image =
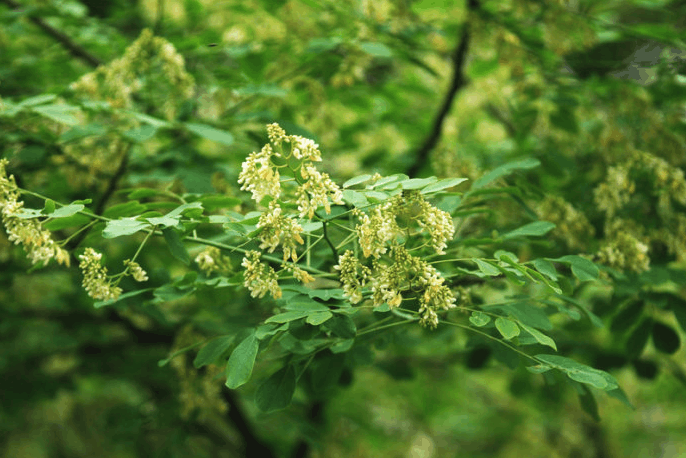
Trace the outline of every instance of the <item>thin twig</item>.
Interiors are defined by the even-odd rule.
[[[327,221],[322,221],[323,225],[323,236],[326,241],[330,247],[331,248],[334,259],[338,259],[338,255],[336,247],[335,247],[331,241],[328,236],[327,229]]]
[[[464,72],[465,61],[470,39],[469,23],[465,23],[463,26],[460,40],[452,56],[453,64],[453,73],[450,85],[444,100],[434,120],[432,128],[429,134],[414,155],[414,161],[406,173],[411,177],[416,176],[429,157],[430,153],[439,141],[442,131],[443,122],[450,110],[455,97],[457,93],[467,82]],[[468,12],[478,8],[478,0],[468,0],[467,5]]]
[[[102,64],[101,60],[72,40],[68,35],[52,26],[40,17],[34,16],[28,16],[28,19],[57,41],[61,43],[72,55],[81,59],[93,67],[97,67]],[[3,3],[14,9],[21,9],[22,5],[13,0],[0,0]]]

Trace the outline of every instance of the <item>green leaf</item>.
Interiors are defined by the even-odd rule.
[[[133,111],[124,111],[124,113],[128,114],[137,120],[153,126],[158,129],[163,128],[171,128],[172,124],[164,120],[157,118],[141,113]]]
[[[518,237],[539,236],[544,235],[551,230],[557,226],[551,222],[543,221],[537,221],[525,225],[519,228],[502,235],[502,239],[509,239]]]
[[[263,412],[270,412],[282,409],[288,406],[290,403],[296,387],[296,377],[294,367],[289,364],[273,374],[262,383],[256,391],[255,402],[258,408]]]
[[[535,355],[535,357],[554,368],[562,371],[570,378],[578,382],[590,385],[605,391],[609,391],[619,388],[618,383],[614,377],[608,373],[580,363],[572,359],[563,356],[543,354]]]
[[[515,303],[496,307],[506,312],[512,317],[523,324],[548,331],[553,329],[553,326],[545,312],[540,308],[524,302],[519,302]]]
[[[54,212],[56,207],[55,202],[51,199],[46,199],[45,202],[42,212],[44,215],[48,215],[53,212]]]
[[[309,41],[307,46],[306,51],[312,53],[321,53],[331,51],[340,45],[344,40],[340,37],[327,37],[325,38],[314,38]],[[319,4],[313,1],[305,0],[305,3],[310,3],[314,8],[318,8]]]
[[[386,58],[392,58],[393,54],[392,50],[384,44],[376,42],[359,42],[359,48],[366,53],[370,55],[375,57]]]
[[[348,180],[343,184],[343,188],[347,188],[368,181],[372,178],[372,176],[368,174],[364,174],[356,177],[354,177]]]
[[[368,207],[370,204],[364,194],[360,192],[348,189],[342,191],[343,200],[348,204],[358,208]]]
[[[552,125],[572,134],[578,134],[579,130],[579,125],[577,121],[575,113],[572,109],[563,107],[559,107],[557,111],[550,114],[549,118]]]
[[[254,332],[247,337],[235,348],[230,357],[227,364],[227,375],[226,386],[231,389],[237,388],[248,381],[251,375],[259,347],[259,341]]]
[[[670,326],[664,323],[655,320],[652,329],[652,339],[656,349],[661,352],[669,354],[673,354],[680,348],[680,339],[678,333]]]
[[[125,203],[119,204],[108,208],[104,211],[103,216],[113,219],[117,218],[130,216],[135,215],[140,215],[148,209],[137,201],[131,201]]]
[[[680,304],[673,301],[670,305],[675,317],[681,328],[684,333],[686,333],[686,301],[684,301]]]
[[[32,107],[38,105],[44,104],[53,101],[58,97],[54,94],[41,94],[36,96],[30,97],[17,104],[17,106],[24,107]]]
[[[556,297],[564,301],[572,304],[579,308],[589,319],[593,325],[597,327],[602,328],[604,325],[601,319],[597,315],[590,311],[590,309],[580,302],[574,299],[567,296],[561,294],[557,294]]]
[[[207,195],[200,198],[200,201],[203,207],[209,211],[213,211],[220,208],[231,208],[236,206],[241,203],[241,199],[235,197],[223,195]]]
[[[482,312],[476,311],[471,313],[471,315],[469,319],[471,323],[475,326],[479,327],[483,327],[489,323],[491,319],[490,316]]]
[[[145,289],[128,292],[120,295],[115,299],[111,299],[104,301],[97,301],[93,304],[94,308],[100,308],[108,306],[126,299],[137,296],[150,291],[154,289],[150,288]]]
[[[66,104],[53,104],[49,105],[34,106],[31,110],[58,123],[71,126],[75,126],[80,123],[79,119],[75,116],[75,113],[80,111],[78,107]]]
[[[236,94],[243,96],[251,96],[258,95],[264,97],[275,97],[280,98],[284,97],[288,94],[287,90],[274,84],[250,84],[236,90]]]
[[[492,73],[496,70],[501,67],[500,61],[496,56],[496,58],[487,60],[481,59],[474,60],[468,67],[468,73],[471,78],[480,78],[488,75]]]
[[[30,208],[21,208],[11,216],[22,219],[30,219],[37,218],[43,216],[42,210]]]
[[[335,335],[344,339],[353,339],[357,333],[357,329],[353,320],[348,315],[336,314],[334,316],[323,324],[323,327],[331,332]]]
[[[82,204],[72,204],[61,207],[45,215],[52,218],[64,218],[72,216],[83,210],[86,207]]]
[[[290,300],[283,308],[287,310],[293,311],[308,312],[318,312],[329,311],[328,307],[320,303],[313,300],[307,300],[303,295],[299,295],[294,299]]]
[[[189,214],[193,215],[197,213],[202,214],[203,205],[199,202],[193,202],[179,206],[165,215],[160,217],[153,217],[147,218],[147,221],[156,226],[167,227],[174,227],[178,225],[182,216]]]
[[[372,189],[381,188],[390,189],[394,189],[398,187],[401,180],[406,180],[410,177],[404,174],[396,174],[384,177],[383,177],[378,180],[373,184],[369,186]]]
[[[312,312],[306,311],[290,311],[282,313],[269,317],[264,323],[285,323],[300,319],[308,316]]]
[[[171,227],[167,227],[162,230],[164,238],[171,253],[174,257],[186,265],[190,265],[190,257],[185,245],[183,243],[179,231]]]
[[[88,223],[92,220],[87,216],[79,214],[76,214],[70,217],[55,219],[44,223],[45,228],[51,231],[56,231],[71,227],[81,226]]]
[[[635,406],[631,403],[626,394],[619,386],[618,388],[617,388],[613,390],[608,390],[607,393],[608,395],[617,399],[624,403],[624,404],[630,408],[635,410]]]
[[[107,222],[102,234],[104,238],[114,238],[116,237],[130,235],[149,227],[151,226],[146,222],[139,221],[134,217],[132,218],[124,218]]]
[[[522,323],[519,323],[519,326],[534,337],[535,340],[539,343],[550,347],[557,351],[556,345],[553,339],[549,337],[532,327],[526,325]]]
[[[450,188],[454,187],[468,180],[468,178],[448,178],[446,179],[442,179],[425,187],[421,190],[421,194],[427,194],[434,193]]]
[[[334,315],[329,311],[323,311],[321,312],[316,312],[309,315],[306,319],[306,323],[311,324],[309,325],[317,326],[329,320]]]
[[[549,259],[550,261],[566,263],[571,265],[572,273],[581,281],[592,281],[597,279],[599,274],[599,269],[593,262],[580,256],[574,255],[569,255],[554,259]]]
[[[549,261],[545,259],[537,259],[532,262],[534,266],[541,274],[545,275],[552,280],[557,281],[558,277],[557,272],[553,264]]]
[[[235,336],[221,336],[211,340],[201,348],[193,362],[194,368],[199,368],[217,361],[231,346],[234,340]]]
[[[132,199],[132,200],[144,198],[151,197],[159,195],[164,195],[164,191],[152,188],[135,188],[127,195],[128,199]]]
[[[597,404],[594,396],[590,389],[586,385],[580,384],[578,386],[578,393],[580,404],[583,410],[597,422],[599,422],[600,418]]]
[[[519,267],[525,269],[526,275],[542,282],[552,289],[555,293],[560,294],[562,293],[562,290],[557,283],[553,280],[551,280],[543,275],[537,271],[533,269],[526,267],[520,265]]]
[[[231,146],[234,142],[234,138],[232,134],[228,132],[203,124],[197,123],[185,123],[186,128],[197,135],[209,140],[228,146]]]
[[[495,321],[495,325],[499,332],[505,339],[510,340],[520,334],[520,330],[516,323],[509,319],[501,317],[497,317]]]
[[[402,189],[408,190],[419,189],[423,188],[427,186],[436,182],[438,178],[434,177],[427,178],[415,178],[404,180],[399,183]]]
[[[326,352],[322,356],[318,356],[313,362],[310,374],[311,385],[314,392],[320,394],[325,393],[336,387],[340,378],[345,365],[345,355]]]
[[[517,170],[525,170],[537,167],[541,164],[537,159],[528,158],[505,164],[494,169],[490,172],[476,180],[472,186],[472,190],[479,189],[492,182]]]
[[[480,259],[474,258],[473,260],[478,266],[480,271],[486,275],[491,276],[497,276],[501,275],[501,271],[490,263],[486,261]]]
[[[653,320],[650,318],[644,318],[634,330],[630,334],[625,343],[627,356],[630,358],[638,358],[642,353],[647,343],[651,333],[653,324]]]
[[[644,301],[640,300],[634,300],[625,305],[613,318],[610,327],[611,332],[621,333],[626,331],[634,326],[640,319],[642,317],[644,305]]]
[[[98,123],[91,123],[84,125],[77,125],[67,130],[59,136],[59,143],[66,143],[92,136],[101,136],[107,133],[108,128]]]
[[[257,327],[255,334],[258,339],[261,340],[265,338],[276,334],[281,331],[287,330],[289,326],[288,322],[280,325],[271,323],[269,324],[264,324]]]
[[[354,338],[350,338],[342,341],[335,344],[330,347],[330,351],[335,354],[344,353],[350,350],[354,344],[355,340]]]
[[[129,140],[135,143],[142,143],[149,140],[155,136],[157,132],[157,128],[149,124],[145,124],[137,128],[129,130],[123,133],[123,136]]]

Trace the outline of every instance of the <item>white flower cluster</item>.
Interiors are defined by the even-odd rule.
[[[372,209],[370,216],[361,212],[355,212],[359,218],[361,222],[356,228],[359,242],[365,257],[371,257],[378,258],[387,251],[387,244],[396,238],[402,232],[396,221],[396,215],[397,199],[392,199]]]
[[[341,189],[330,179],[328,174],[319,172],[312,163],[321,161],[321,153],[317,144],[312,140],[296,135],[288,135],[278,124],[274,123],[267,126],[267,132],[270,143],[266,145],[258,152],[252,152],[243,163],[238,179],[241,189],[252,193],[252,198],[259,205],[265,198],[270,198],[268,208],[262,213],[257,224],[260,249],[271,253],[280,247],[283,251],[283,259],[282,270],[292,273],[294,278],[304,283],[315,280],[310,274],[295,264],[298,260],[297,247],[305,243],[302,237],[303,228],[294,215],[286,215],[284,209],[290,208],[281,204],[294,202],[297,206],[299,217],[313,218],[316,210],[322,206],[328,215],[331,211],[331,202],[343,205]],[[262,297],[267,292],[271,292],[273,297],[280,297],[281,293],[277,283],[277,274],[270,266],[259,263],[259,252],[250,252],[245,257],[242,264],[245,268],[245,283],[254,296]],[[265,274],[264,278],[259,278],[259,274]],[[282,175],[287,177],[282,182]]]
[[[372,299],[375,305],[386,303],[392,308],[397,308],[403,301],[402,291],[407,290],[412,293],[419,293],[419,303],[420,325],[435,329],[438,324],[437,311],[448,310],[455,307],[456,298],[448,287],[444,283],[444,279],[436,269],[416,256],[412,256],[403,246],[394,246],[391,250],[391,256],[393,263],[389,266],[384,266],[378,261],[373,261],[373,273],[371,277]]]
[[[80,262],[79,267],[82,271],[84,277],[82,285],[90,297],[97,300],[103,300],[117,299],[120,295],[122,291],[118,286],[113,285],[107,276],[107,268],[101,265],[102,254],[89,247],[85,251],[79,258]]]
[[[277,275],[273,268],[265,264],[260,261],[261,254],[256,251],[250,251],[246,253],[241,265],[245,268],[243,275],[244,277],[244,286],[248,288],[251,292],[251,296],[262,298],[269,292],[275,300],[282,296],[282,292],[277,281]]]
[[[220,249],[216,247],[208,247],[202,251],[196,256],[195,261],[198,265],[201,271],[203,271],[208,276],[215,272],[223,274],[229,273],[232,269],[231,265],[230,258],[222,254]]]
[[[338,265],[334,266],[334,269],[340,271],[340,280],[343,286],[344,294],[350,301],[353,304],[359,303],[363,298],[361,290],[365,285],[371,274],[371,270],[367,267],[361,264],[359,260],[350,249],[339,256]]]
[[[267,248],[271,254],[280,244],[283,249],[283,257],[285,262],[289,258],[297,262],[296,242],[303,245],[304,241],[301,236],[303,229],[294,218],[287,217],[282,215],[282,210],[276,201],[270,201],[268,210],[261,215],[256,227],[262,229],[258,236],[261,241],[260,248],[263,249]]]
[[[300,183],[295,191],[300,217],[306,216],[311,219],[318,208],[323,205],[327,214],[331,212],[329,199],[336,204],[343,205],[342,193],[339,187],[330,179],[329,175],[318,171],[312,162],[321,162],[321,153],[317,144],[312,140],[296,135],[288,135],[278,124],[274,123],[267,126],[268,136],[271,143],[264,146],[261,151],[251,153],[242,166],[238,182],[242,185],[241,190],[246,190],[252,193],[252,199],[259,203],[266,196],[270,196],[275,200],[281,198],[281,177],[278,169],[289,165],[278,166],[273,163],[272,158],[279,158],[283,161],[293,158],[302,162],[293,171],[299,170],[300,175],[304,182]],[[285,150],[285,144],[290,145],[290,151]]]
[[[284,262],[281,266],[285,271],[291,272],[294,278],[302,283],[309,283],[314,281],[314,277],[313,277],[307,272],[298,266],[297,264],[293,263]]]
[[[454,225],[450,215],[426,202],[420,192],[411,190],[404,192],[373,208],[368,214],[354,210],[360,221],[356,229],[363,256],[372,259],[371,269],[361,264],[351,250],[339,257],[339,264],[334,268],[340,271],[339,277],[346,295],[352,303],[359,303],[363,298],[361,289],[368,283],[372,292],[371,298],[375,307],[386,303],[390,308],[398,308],[404,299],[405,291],[419,300],[420,325],[435,329],[438,324],[438,311],[455,308],[456,297],[444,283],[444,279],[436,269],[418,257],[411,255],[402,243],[413,226],[428,234],[430,238],[429,244],[437,254],[444,254],[447,242],[454,234]],[[389,264],[381,258],[385,253],[391,259]]]
[[[51,237],[51,233],[42,227],[40,220],[36,218],[28,218],[21,215],[24,203],[19,200],[19,192],[13,175],[7,176],[6,167],[9,162],[5,159],[0,159],[0,207],[2,215],[2,222],[8,235],[8,240],[13,243],[23,245],[27,252],[27,256],[34,265],[42,261],[45,265],[53,258],[60,264],[68,266],[70,262],[69,253],[57,244]]]
[[[123,56],[84,75],[70,87],[74,90],[95,99],[105,99],[115,108],[132,108],[134,101],[134,95],[142,89],[164,91],[166,98],[162,103],[164,111],[169,119],[173,119],[179,100],[189,99],[194,95],[195,85],[193,77],[186,71],[183,56],[177,52],[173,45],[161,37],[155,37],[150,29],[145,29],[138,38],[126,50]]]
[[[357,227],[358,238],[365,257],[372,256],[376,258],[387,252],[387,245],[404,232],[397,223],[397,218],[401,218],[409,223],[415,221],[420,228],[428,233],[431,239],[431,245],[437,254],[445,254],[448,240],[452,239],[455,230],[452,218],[448,213],[437,208],[428,203],[418,191],[407,191],[394,197],[383,204],[377,206],[370,212],[371,216],[358,212],[361,223]]]
[[[301,177],[306,180],[296,191],[298,210],[301,217],[313,218],[315,212],[319,206],[324,206],[326,213],[329,214],[331,210],[329,202],[329,197],[335,203],[339,205],[343,205],[341,189],[330,179],[328,174],[319,172],[314,166],[304,164],[301,168]]]
[[[239,175],[238,183],[242,185],[240,189],[248,191],[252,193],[252,199],[259,203],[266,196],[270,196],[277,200],[281,192],[280,177],[279,172],[271,163],[271,157],[274,156],[280,157],[280,154],[274,151],[268,143],[258,152],[251,153],[242,165],[242,170]]]
[[[447,241],[453,238],[455,230],[452,218],[450,214],[431,205],[422,198],[418,202],[420,206],[421,210],[417,220],[419,226],[427,230],[430,234],[432,246],[437,254],[445,254],[445,249],[447,246]],[[416,196],[421,196],[417,192]]]
[[[625,231],[617,231],[604,245],[597,254],[599,262],[618,269],[634,271],[639,273],[648,270],[650,265],[650,259],[648,255],[648,245],[642,242],[637,238],[631,234]]]
[[[148,280],[147,274],[138,263],[128,259],[123,262],[127,269],[129,274],[132,276],[135,281],[140,282],[144,282]]]

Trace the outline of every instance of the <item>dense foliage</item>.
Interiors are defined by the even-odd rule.
[[[9,456],[444,456],[460,450],[470,456],[622,456],[636,447],[654,447],[646,456],[677,456],[684,443],[616,432],[598,421],[627,421],[648,407],[684,411],[671,397],[686,380],[681,339],[686,327],[686,83],[683,1],[361,1],[139,1],[5,0],[0,3],[0,202],[2,213],[0,295],[1,380],[0,449]],[[684,421],[673,421],[666,430],[684,433]]]

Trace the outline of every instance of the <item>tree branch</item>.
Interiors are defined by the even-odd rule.
[[[430,153],[439,141],[442,131],[443,122],[450,110],[454,99],[457,93],[467,82],[464,73],[464,67],[470,39],[469,24],[465,23],[463,27],[459,43],[455,49],[452,56],[453,66],[453,73],[450,85],[444,100],[434,120],[432,128],[428,136],[414,154],[415,158],[413,163],[408,169],[407,174],[411,177],[416,176],[429,157]],[[467,10],[472,11],[478,8],[478,0],[469,0],[467,3]]]
[[[53,27],[40,17],[29,15],[28,19],[42,29],[42,30],[64,46],[72,55],[81,59],[94,68],[102,64],[101,60],[76,43],[67,35],[63,32]],[[16,10],[22,8],[22,5],[14,0],[0,0],[11,8]]]

